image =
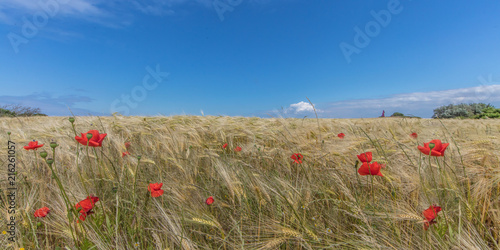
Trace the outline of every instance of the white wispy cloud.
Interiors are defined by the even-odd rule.
[[[78,108],[78,105],[91,103],[95,100],[87,96],[77,95],[61,95],[57,96],[47,93],[33,93],[33,94],[22,96],[10,96],[8,95],[0,96],[0,106],[11,105],[18,105],[35,108],[40,108],[42,113],[49,115],[62,116],[67,116],[71,115],[70,109],[76,115],[104,115],[103,113],[97,112],[82,108]]]
[[[159,0],[139,1],[133,0],[131,2],[135,8],[139,10],[145,14],[152,15],[171,15],[175,14],[174,8],[180,5],[189,4],[194,5],[198,5],[206,7],[212,7],[213,0]]]
[[[108,22],[110,23],[125,18],[131,18],[138,11],[148,15],[171,15],[175,13],[175,8],[179,6],[188,4],[212,8],[213,0],[119,0],[0,0],[0,22],[6,23],[12,25],[20,21],[23,16],[31,16],[38,12],[55,12],[57,18],[63,18],[82,19],[87,21],[100,23],[104,25]],[[119,27],[119,25],[114,24],[110,26],[114,26]],[[129,21],[124,22],[129,24]]]
[[[57,15],[66,16],[70,16],[74,18],[94,16],[101,16],[107,14],[98,5],[103,2],[95,0],[94,1],[84,0],[49,0],[45,1],[27,0],[2,0],[0,3],[0,16],[4,16],[3,20],[11,20],[20,16],[33,15],[38,12],[41,13],[47,13],[50,15],[53,13]]]
[[[469,103],[496,103],[500,102],[500,84],[494,84],[492,85],[483,85],[474,87],[454,89],[439,91],[419,92],[399,94],[393,95],[385,98],[373,99],[369,99],[349,100],[334,102],[322,105],[324,112],[324,116],[337,117],[374,117],[380,115],[383,109],[390,115],[394,112],[401,112],[407,114],[411,114],[419,116],[428,117],[432,116],[434,109],[440,106],[452,104]]]

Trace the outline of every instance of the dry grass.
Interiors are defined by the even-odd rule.
[[[7,183],[7,131],[11,132],[11,140],[16,143],[17,181],[16,211],[17,241],[12,247],[30,249],[64,247],[86,249],[133,249],[136,243],[139,249],[366,249],[474,249],[497,248],[500,235],[500,140],[500,124],[493,120],[367,119],[322,119],[318,121],[310,119],[270,119],[227,117],[76,117],[75,127],[78,135],[92,129],[107,133],[103,146],[95,151],[75,142],[73,130],[66,117],[0,118],[1,163],[0,176],[1,183]],[[55,179],[51,178],[49,167],[38,154],[21,148],[33,139],[46,144],[43,148],[51,155],[50,140],[56,141],[55,169],[71,203],[75,204],[91,193],[100,198],[94,212],[81,224],[68,219],[68,209]],[[358,175],[355,167],[357,154],[373,151],[373,160],[387,165],[382,171],[384,177],[375,176],[372,183],[369,177]],[[451,143],[443,157],[427,157],[418,152],[417,146],[433,139]],[[422,212],[432,204],[438,204],[443,210],[428,231],[424,230]],[[7,230],[6,185],[2,185],[0,231]],[[164,195],[152,198],[147,190],[148,183],[163,182]],[[52,210],[46,218],[34,218],[34,210],[46,206]],[[304,155],[303,165],[296,164],[289,158],[294,152]],[[131,142],[130,156],[121,157],[127,141]],[[0,235],[0,248],[4,249],[9,243],[6,235]],[[216,201],[209,207],[204,201],[212,195]],[[411,132],[418,132],[418,140],[408,137]],[[343,141],[336,136],[341,131],[347,135]],[[237,146],[243,147],[241,152],[232,151]],[[230,150],[220,148],[228,142]]]

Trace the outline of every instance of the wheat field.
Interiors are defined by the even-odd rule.
[[[209,116],[139,117],[112,116],[108,117],[90,117],[75,117],[74,128],[67,117],[36,117],[0,118],[1,167],[0,172],[1,188],[0,249],[317,249],[498,249],[500,233],[500,122],[496,120],[449,120],[394,118],[350,119],[315,119],[219,117]],[[8,139],[15,144],[16,181],[15,241],[9,240],[9,206]],[[365,152],[373,152],[373,160],[386,166],[380,170],[384,176],[360,176],[357,171],[360,166],[357,155]],[[449,144],[444,157],[424,156],[416,147],[435,138]],[[78,222],[74,205],[91,194],[100,199],[84,221]],[[76,142],[75,137],[90,130],[107,133],[100,147],[89,147]],[[427,230],[422,212],[434,203],[443,209]],[[153,198],[148,190],[149,183],[163,183],[161,196]],[[46,145],[36,151],[22,148],[34,140]],[[34,217],[35,210],[46,207],[51,210],[46,217]],[[296,163],[291,157],[295,152],[303,155],[302,164]],[[121,156],[126,150],[125,142],[130,142],[129,155]],[[49,156],[44,160],[39,153],[46,150]],[[211,195],[215,201],[208,206],[207,199]],[[53,149],[48,145],[54,141],[59,145]],[[338,137],[339,132],[345,134],[344,140]],[[409,137],[415,131],[419,138]],[[48,157],[54,161],[49,168]]]

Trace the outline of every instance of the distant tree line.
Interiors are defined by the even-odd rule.
[[[422,117],[415,116],[410,114],[406,115],[402,113],[398,112],[394,112],[390,117],[395,117],[410,118],[420,118]]]
[[[458,118],[462,119],[471,118],[478,119],[483,118],[481,119],[492,118],[500,118],[500,109],[496,109],[493,105],[489,104],[481,103],[472,103],[468,104],[463,103],[455,105],[452,104],[439,107],[435,109],[432,118]]]
[[[0,117],[17,117],[38,116],[48,116],[45,114],[41,113],[41,109],[40,108],[36,108],[28,107],[20,105],[5,105],[0,107]]]

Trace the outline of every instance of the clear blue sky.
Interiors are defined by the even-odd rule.
[[[68,106],[77,114],[107,115],[115,111],[130,115],[201,115],[201,109],[205,115],[255,116],[282,115],[286,117],[313,117],[307,97],[314,103],[320,117],[343,118],[377,117],[385,110],[387,116],[396,111],[430,118],[433,108],[450,103],[485,102],[500,106],[500,1],[362,0],[343,1],[325,0],[309,1],[299,0],[0,0],[0,105],[18,104],[39,107],[49,115],[69,115]]]

